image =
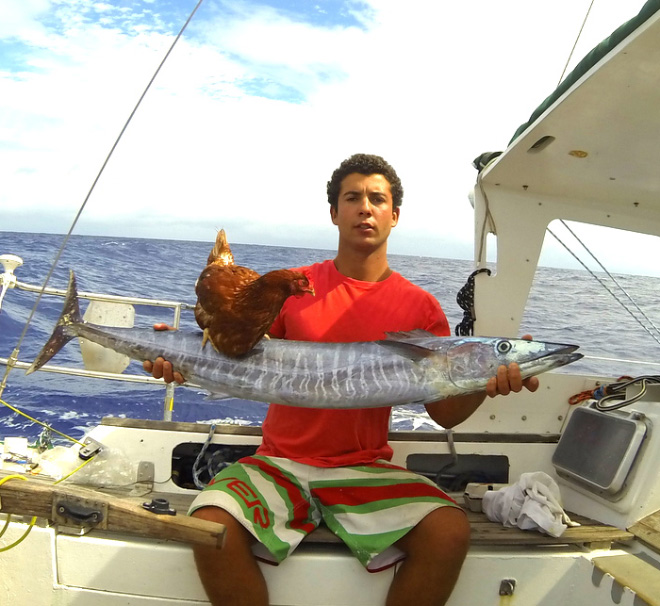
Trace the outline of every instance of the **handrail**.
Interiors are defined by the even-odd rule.
[[[163,380],[141,375],[94,371],[52,364],[48,364],[41,367],[39,371],[87,377],[92,378],[97,378],[130,382],[156,384],[164,384]],[[27,370],[32,364],[16,360],[12,362],[14,367],[20,369]],[[7,365],[9,362],[9,358],[0,357],[0,364]]]
[[[177,308],[182,309],[194,309],[194,305],[177,301],[132,297],[120,295],[109,295],[84,291],[78,291],[79,298],[102,301],[119,302],[130,304],[142,305]],[[42,286],[35,286],[24,282],[16,281],[13,287],[30,292],[42,292]],[[61,289],[48,287],[43,290],[44,294],[57,295],[55,296],[66,296],[66,289]]]
[[[175,384],[165,384],[163,380],[141,375],[105,372],[70,367],[53,364],[49,364],[40,368],[41,371],[89,378],[158,385],[165,385],[166,391],[164,401],[163,420],[168,421],[172,419],[174,392]],[[177,301],[162,299],[155,299],[118,295],[109,295],[84,291],[80,291],[78,297],[93,301],[115,302],[119,303],[157,307],[168,307],[173,309],[174,315],[172,327],[179,328],[182,309],[194,309],[194,305]],[[0,274],[0,283],[9,289],[16,288],[23,291],[65,297],[67,290],[49,287],[44,288],[16,280],[12,273]],[[9,366],[25,370],[30,367],[30,363],[20,361],[13,355],[11,358],[0,357],[0,365]]]

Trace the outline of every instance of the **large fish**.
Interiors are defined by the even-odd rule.
[[[79,336],[141,361],[163,356],[193,384],[208,390],[211,398],[221,399],[230,397],[316,408],[361,408],[432,402],[458,395],[483,391],[489,378],[495,376],[498,366],[518,362],[523,378],[535,375],[580,359],[576,346],[505,338],[459,337],[437,337],[424,331],[389,334],[387,339],[373,342],[336,343],[304,342],[274,339],[261,341],[251,352],[240,358],[230,358],[210,348],[202,348],[202,333],[106,327],[83,322],[80,313],[74,275],[72,271],[63,312],[51,337],[25,374],[35,371],[48,361],[70,339]]]

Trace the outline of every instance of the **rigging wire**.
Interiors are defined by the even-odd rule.
[[[29,326],[34,316],[53,273],[77,223],[114,152],[142,102],[169,56],[203,1],[199,0],[195,6],[162,59],[123,126],[101,166],[63,241],[46,276],[42,288],[37,297],[12,355],[12,359],[18,359],[18,352],[27,332]],[[15,364],[7,364],[2,382],[0,386],[0,396],[2,395],[9,374]]]
[[[646,320],[656,333],[660,334],[660,330],[639,306],[636,302],[625,289],[616,279],[604,266],[570,227],[564,220],[559,220],[562,224],[600,267],[608,277],[621,291],[632,304],[643,318]]]
[[[616,293],[579,258],[549,227],[545,229],[551,235],[578,261],[587,272],[607,290],[610,294],[630,315],[659,345],[660,343],[660,338],[650,330],[648,326],[644,324]],[[657,333],[660,334],[659,330],[637,304],[616,280],[609,271],[606,270],[602,264],[566,224],[562,219],[561,222],[585,249],[626,296],[634,305],[639,312],[650,324]]]
[[[557,86],[559,86],[563,80],[573,55],[583,31],[595,1],[596,0],[592,0],[588,8],[581,26],[572,48],[570,52],[560,77]]]

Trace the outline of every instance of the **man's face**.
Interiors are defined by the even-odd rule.
[[[346,244],[362,249],[375,249],[385,244],[393,227],[398,223],[399,209],[393,207],[390,182],[381,174],[364,175],[359,173],[351,173],[342,180],[338,200],[337,210],[331,207],[331,217],[334,224],[338,226],[340,237],[340,243]]]

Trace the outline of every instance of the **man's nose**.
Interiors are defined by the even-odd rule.
[[[368,197],[366,195],[361,198],[359,207],[360,213],[367,214],[371,214],[371,203]]]

